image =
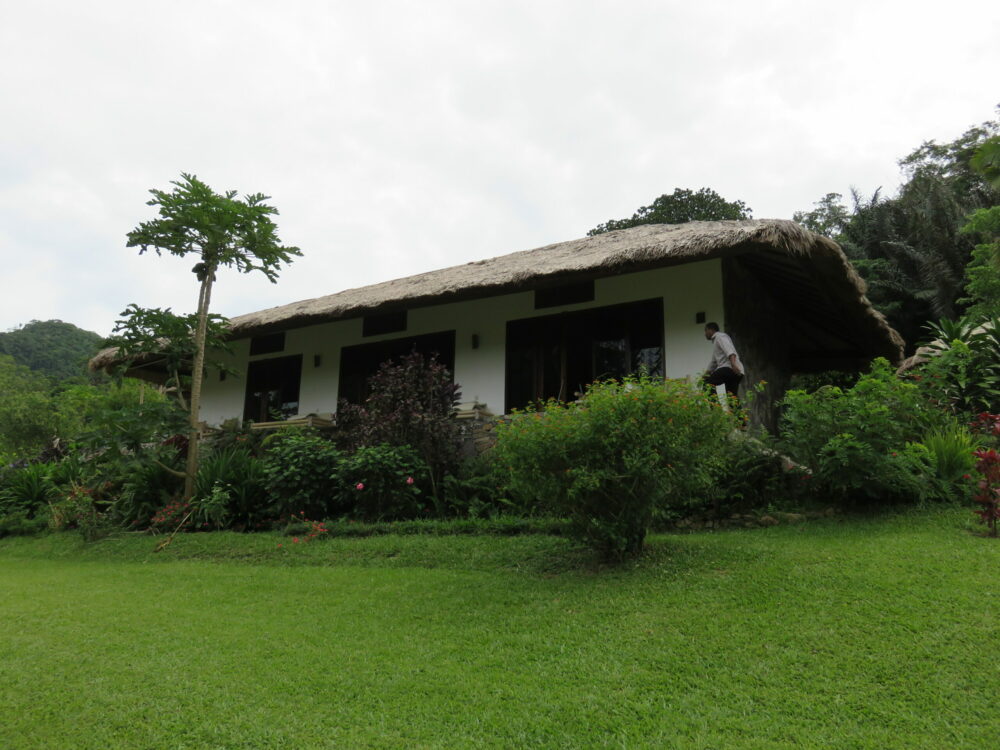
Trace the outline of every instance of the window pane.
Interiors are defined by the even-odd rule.
[[[663,327],[662,298],[638,302],[513,321],[507,324],[506,365],[506,411],[527,406],[530,402],[552,398],[571,400],[597,379],[623,377],[644,367],[650,375],[663,375]]]
[[[247,371],[244,419],[259,422],[287,418],[298,413],[302,362],[302,355],[297,355],[250,362]]]
[[[375,374],[382,363],[402,357],[415,351],[427,358],[435,354],[438,361],[454,374],[455,340],[455,330],[437,333],[345,347],[341,351],[341,357],[338,396],[353,403],[360,403],[367,395],[367,380]]]

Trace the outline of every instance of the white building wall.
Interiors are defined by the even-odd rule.
[[[341,347],[450,330],[455,330],[455,381],[461,386],[462,400],[483,402],[496,414],[504,409],[505,334],[507,321],[660,297],[664,298],[664,347],[665,375],[672,378],[694,377],[703,371],[710,358],[711,349],[703,334],[703,323],[696,323],[696,313],[705,312],[705,320],[723,322],[723,302],[721,260],[711,260],[595,280],[595,299],[591,302],[535,310],[533,292],[519,292],[489,298],[408,310],[407,331],[363,338],[361,318],[287,330],[284,352],[248,357],[249,341],[234,342],[233,368],[245,376],[248,361],[303,354],[300,414],[333,412],[336,408]],[[213,425],[243,414],[245,378],[229,376],[224,380],[210,373],[203,390],[202,419]],[[479,337],[479,348],[472,349],[473,334]]]

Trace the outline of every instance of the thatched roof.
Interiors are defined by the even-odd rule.
[[[232,338],[236,339],[376,313],[468,300],[715,258],[745,256],[758,266],[765,287],[782,286],[783,298],[791,296],[797,308],[789,313],[825,320],[868,354],[885,356],[895,363],[902,355],[902,340],[865,298],[866,287],[836,243],[783,219],[740,221],[696,222],[673,225],[646,225],[555,244],[367,286],[242,315],[231,319]],[[92,361],[92,366],[105,367],[114,360],[114,352],[105,351]]]

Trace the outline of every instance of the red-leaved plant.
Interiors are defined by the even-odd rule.
[[[990,438],[1000,439],[1000,414],[992,414],[988,412],[982,412],[976,416],[969,426],[973,432]]]
[[[975,512],[990,529],[990,536],[997,537],[997,521],[1000,517],[1000,453],[993,449],[981,449],[974,453],[977,460],[976,469],[983,477],[976,483],[976,491],[973,498],[981,507]]]

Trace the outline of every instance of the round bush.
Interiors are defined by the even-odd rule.
[[[548,402],[537,412],[519,412],[498,426],[495,452],[501,478],[522,508],[537,508],[569,519],[575,535],[611,559],[620,559],[640,552],[649,525],[657,515],[668,515],[694,502],[702,502],[724,461],[726,437],[736,424],[733,416],[721,408],[719,401],[691,388],[689,383],[643,376],[593,384],[579,401],[567,404]]]

